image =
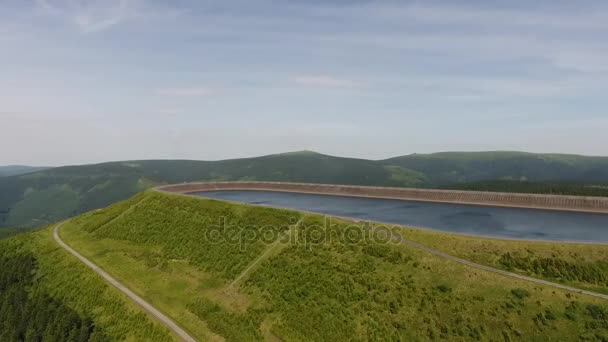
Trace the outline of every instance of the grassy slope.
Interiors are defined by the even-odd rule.
[[[145,340],[162,341],[170,341],[174,340],[167,330],[133,304],[130,300],[112,287],[78,260],[59,247],[52,237],[51,226],[8,239],[0,241],[0,250],[4,251],[17,248],[27,253],[32,253],[36,260],[37,268],[35,285],[28,291],[46,293],[56,300],[66,305],[81,315],[93,319],[95,326],[100,327],[110,340],[141,341]]]
[[[608,245],[592,244],[558,243],[535,241],[519,241],[471,237],[434,231],[414,229],[404,229],[400,227],[388,227],[394,232],[408,239],[455,256],[489,266],[525,275],[536,277],[577,287],[608,294]],[[505,258],[508,254],[513,257],[527,261],[529,265],[519,268],[508,264]]]
[[[365,227],[349,228],[348,223],[340,221],[329,230],[335,238],[314,243],[315,227],[323,223],[322,216],[151,192],[147,192],[103,210],[82,215],[63,228],[62,236],[66,241],[170,315],[197,336],[210,338],[210,331],[231,340],[281,339],[286,340],[429,340],[441,337],[452,340],[575,340],[579,339],[596,340],[608,337],[608,306],[600,300],[480,271],[400,245],[383,244],[373,241],[349,243],[340,238],[346,231],[365,232]],[[560,245],[559,250],[566,254],[578,253],[592,261],[605,257],[605,249],[595,246],[585,249],[575,245]],[[271,236],[291,236],[291,243],[280,242],[280,249],[269,239],[265,242],[246,238],[262,230]],[[523,244],[511,241],[503,243],[502,249],[532,248],[539,253],[549,253],[554,247]],[[479,239],[451,239],[457,251],[478,249]],[[226,242],[213,233],[223,216],[226,221],[225,237],[232,237],[234,242]],[[233,287],[229,284],[262,255],[267,255]],[[416,231],[420,239],[430,240],[438,236],[430,232]],[[236,232],[242,232],[242,239],[234,238]],[[303,218],[297,228],[289,228]]]
[[[7,238],[23,233],[23,230],[19,229],[11,228],[2,228],[4,229],[0,229],[0,240],[3,239]]]

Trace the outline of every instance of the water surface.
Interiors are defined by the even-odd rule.
[[[449,232],[492,237],[525,239],[608,243],[608,214],[600,214],[498,207],[383,199],[268,191],[236,190],[198,192],[197,196],[252,204],[287,208],[358,219],[383,222],[415,227],[428,228]]]

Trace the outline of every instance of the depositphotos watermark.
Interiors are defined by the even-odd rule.
[[[218,223],[208,228],[205,232],[205,239],[212,243],[221,243],[238,244],[241,250],[245,250],[249,245],[259,242],[266,244],[276,243],[297,244],[312,247],[327,243],[354,244],[372,243],[381,244],[399,244],[387,227],[367,222],[362,222],[347,224],[342,221],[334,223],[331,216],[325,216],[322,223],[304,223],[302,219],[291,219],[283,225],[248,225],[244,226],[232,223],[225,217],[221,217]]]

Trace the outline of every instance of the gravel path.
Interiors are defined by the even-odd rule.
[[[57,224],[53,230],[53,236],[55,240],[59,245],[81,261],[90,268],[136,303],[143,309],[150,314],[176,334],[181,340],[189,342],[196,342],[196,340],[169,318],[143,299],[134,293],[118,281],[92,262],[87,259],[64,242],[60,237],[58,231],[62,224]]]
[[[608,299],[608,295],[604,294],[580,289],[565,285],[544,280],[530,277],[479,264],[453,256],[417,243],[403,238],[403,237],[396,235],[386,230],[373,227],[370,228],[373,230],[388,235],[392,239],[400,243],[428,252],[437,256],[463,264],[475,268],[509,277],[536,283],[566,290],[599,298]]]

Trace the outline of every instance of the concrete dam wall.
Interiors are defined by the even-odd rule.
[[[158,191],[186,194],[196,192],[226,190],[257,190],[346,196],[380,198],[432,202],[511,207],[587,212],[604,213],[608,214],[608,198],[600,197],[590,197],[510,193],[425,189],[361,186],[299,183],[242,181],[230,181],[226,182],[209,182],[176,184],[157,187]]]

